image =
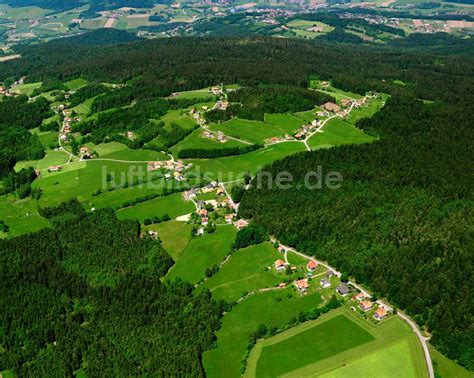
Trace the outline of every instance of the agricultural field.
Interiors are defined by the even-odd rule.
[[[294,133],[298,128],[302,126],[304,122],[300,118],[295,115],[288,113],[283,114],[265,114],[265,122],[273,125],[283,130],[290,135]],[[313,120],[316,116],[315,114],[309,121]]]
[[[305,151],[304,143],[296,142],[289,142],[277,144],[242,155],[213,159],[196,159],[190,160],[201,173],[213,178],[219,178],[220,181],[232,181],[243,177],[246,171],[254,173],[265,165],[294,153]]]
[[[427,377],[427,372],[422,351],[418,340],[409,327],[399,317],[392,317],[376,325],[364,320],[345,306],[328,313],[313,321],[306,322],[278,335],[257,343],[249,357],[246,376],[269,377],[280,375],[291,377],[311,376],[332,377],[359,376],[370,377]],[[313,340],[319,340],[309,350],[306,345]]]
[[[153,224],[145,227],[145,231],[152,230],[158,232],[158,236],[161,241],[164,248],[173,259],[175,261],[177,261],[188,244],[191,238],[192,226],[185,222],[172,220],[158,224]]]
[[[204,278],[206,269],[222,262],[227,255],[231,252],[231,246],[234,242],[236,231],[235,227],[230,224],[225,226],[220,226],[212,233],[207,233],[200,237],[193,238],[186,247],[177,260],[175,265],[171,268],[166,277],[170,280],[179,278],[192,283],[196,283]]]
[[[274,124],[272,124],[256,121],[237,118],[234,118],[221,124],[215,124],[210,126],[211,131],[221,131],[225,134],[252,143],[263,143],[267,139],[276,136],[283,136],[288,132],[281,127]]]
[[[42,86],[42,82],[37,82],[33,83],[27,83],[18,85],[13,88],[13,91],[22,94],[29,96],[31,96],[34,90],[41,87]]]
[[[346,144],[356,144],[372,142],[375,138],[365,133],[361,130],[346,122],[337,118],[332,119],[323,127],[322,132],[316,133],[307,141],[312,150],[331,147]]]
[[[156,216],[164,217],[162,216],[166,214],[171,218],[175,218],[181,215],[187,214],[191,212],[195,209],[192,203],[183,200],[181,193],[176,193],[171,195],[159,197],[128,207],[121,209],[117,211],[117,217],[120,219],[136,219],[142,222],[146,219]]]
[[[211,149],[225,148],[238,147],[242,147],[246,145],[242,142],[230,139],[225,143],[221,143],[215,139],[211,139],[203,137],[203,128],[198,128],[180,142],[171,148],[171,151],[176,157],[180,151],[184,149],[196,148]]]
[[[114,142],[104,143],[97,145],[90,143],[84,145],[90,147],[93,151],[97,152],[99,158],[127,161],[134,162],[141,162],[163,160],[168,160],[171,158],[169,156],[161,152],[154,151],[145,149],[131,149],[122,143]]]
[[[285,272],[276,273],[273,267],[274,260],[282,258],[281,254],[268,241],[264,243],[248,247],[234,252],[228,262],[222,266],[218,273],[205,282],[203,286],[209,289],[212,293],[214,298],[219,299],[224,299],[232,301],[238,299],[246,293],[259,289],[273,287],[282,281],[286,277]]]
[[[251,296],[238,304],[222,318],[222,325],[217,334],[217,348],[203,353],[203,363],[207,376],[212,378],[222,376],[222,371],[226,372],[227,377],[240,377],[241,362],[251,334],[256,331],[260,324],[265,324],[269,327],[284,327],[301,311],[306,311],[320,305],[322,301],[320,295],[316,293],[304,296],[296,295],[289,288],[284,290],[264,292]]]

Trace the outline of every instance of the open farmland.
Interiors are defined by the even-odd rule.
[[[142,222],[147,218],[151,218],[155,216],[159,216],[161,217],[167,213],[169,217],[174,218],[189,213],[194,210],[194,206],[192,203],[184,201],[180,193],[176,193],[168,196],[157,197],[148,201],[142,202],[132,206],[121,209],[117,211],[117,217],[120,219],[136,219]]]
[[[214,131],[221,131],[228,135],[248,142],[257,143],[263,143],[265,140],[274,136],[282,136],[288,133],[284,129],[275,124],[270,124],[258,121],[234,118],[221,124],[211,125],[210,129]]]
[[[222,267],[218,273],[205,282],[203,286],[210,289],[215,299],[236,300],[245,293],[264,288],[273,287],[285,278],[285,273],[276,274],[273,268],[273,264],[275,260],[282,257],[268,241],[261,244],[248,247],[234,252],[228,262]]]
[[[268,326],[283,327],[295,316],[301,311],[306,311],[321,304],[320,295],[316,293],[302,297],[298,295],[290,294],[289,289],[285,290],[261,293],[250,297],[239,304],[223,317],[221,329],[217,332],[217,348],[203,353],[203,362],[207,377],[220,377],[224,370],[228,377],[240,377],[241,361],[244,355],[251,334],[256,331],[260,323]]]
[[[280,375],[291,377],[311,376],[334,377],[343,377],[349,375],[375,377],[427,377],[427,372],[419,342],[408,326],[399,317],[393,317],[375,325],[363,319],[346,306],[332,311],[316,320],[307,322],[273,337],[257,343],[249,358],[246,376],[268,377]],[[310,340],[319,340],[310,350],[306,347]]]
[[[205,273],[206,269],[222,262],[226,255],[230,253],[230,249],[235,237],[236,231],[233,226],[222,226],[217,228],[215,232],[199,237],[193,238],[186,247],[179,257],[175,265],[171,268],[166,277],[171,280],[179,278],[192,283],[196,283],[205,277]]]

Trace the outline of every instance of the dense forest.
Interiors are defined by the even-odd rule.
[[[295,180],[288,189],[269,188],[264,175],[254,180],[250,190],[245,193],[239,209],[241,215],[254,221],[283,242],[334,264],[339,270],[348,272],[376,293],[407,311],[420,326],[425,326],[432,334],[431,342],[446,355],[469,368],[474,369],[472,316],[474,312],[471,282],[473,278],[472,253],[474,246],[472,208],[473,204],[472,171],[469,167],[474,151],[473,125],[467,103],[443,104],[426,104],[409,96],[394,96],[379,113],[358,123],[359,127],[379,135],[381,140],[367,145],[341,147],[309,153],[299,154],[274,163],[262,171],[275,175],[279,172],[290,172]],[[330,172],[339,172],[343,178],[340,189],[325,186],[325,176]],[[307,176],[308,172],[316,171],[319,165],[322,169],[322,175]]]
[[[142,235],[139,224],[134,221],[118,221],[112,210],[100,210],[87,214],[76,200],[56,208],[41,209],[41,214],[51,220],[52,228],[9,240],[0,240],[0,278],[2,282],[0,333],[2,349],[0,356],[0,369],[12,369],[18,376],[71,376],[82,371],[91,376],[205,376],[200,361],[201,353],[211,347],[214,341],[214,331],[218,328],[222,305],[212,301],[209,291],[195,294],[191,285],[178,281],[164,285],[159,281],[173,263],[158,241]]]
[[[108,138],[123,138],[124,131],[135,130],[140,138],[128,144],[133,146],[158,137],[166,148],[190,131],[149,120],[178,107],[178,103],[160,97],[179,91],[195,89],[223,83],[252,87],[276,84],[306,89],[309,78],[330,79],[335,87],[362,94],[373,89],[393,96],[374,118],[362,121],[357,126],[380,138],[370,145],[341,147],[289,157],[268,167],[271,172],[290,171],[296,184],[287,190],[252,188],[243,195],[240,210],[244,217],[252,218],[257,227],[246,232],[265,229],[285,242],[330,262],[402,308],[432,333],[434,345],[449,357],[474,370],[472,315],[472,186],[473,126],[471,114],[474,82],[474,60],[471,56],[408,52],[401,48],[352,47],[285,39],[253,38],[174,38],[100,46],[73,42],[73,48],[64,48],[64,41],[17,47],[23,58],[2,63],[0,81],[9,81],[25,74],[30,82],[54,83],[82,77],[92,82],[127,83],[125,88],[100,94],[96,99],[98,111],[135,102],[133,106],[100,113],[97,119],[74,127],[96,143]],[[199,341],[187,335],[189,327],[200,327],[202,318],[218,319],[218,311],[205,292],[197,305],[188,285],[164,286],[156,279],[170,263],[157,244],[139,237],[138,223],[117,222],[112,213],[103,211],[90,214],[51,217],[53,228],[1,243],[2,256],[2,279],[10,296],[1,334],[9,353],[0,354],[1,365],[25,369],[25,375],[58,359],[58,370],[72,372],[82,367],[95,376],[97,366],[121,369],[131,375],[169,375],[199,369],[197,356],[210,345],[212,324],[205,327]],[[36,137],[27,131],[48,117],[48,102],[20,97],[0,102],[1,115],[7,114],[8,122],[0,120],[1,175],[8,175],[17,160],[40,157],[44,153]],[[299,188],[307,171],[315,169],[320,164],[326,172],[339,171],[344,179],[340,190]],[[147,324],[139,331],[153,336],[139,336],[148,342],[138,347],[129,335],[135,321]],[[70,323],[71,330],[86,329],[86,333],[71,337],[72,342],[56,342]],[[138,255],[128,260],[127,249],[113,249],[113,238],[137,248]],[[26,307],[23,330],[15,329],[12,320],[22,305]],[[149,252],[163,263],[159,273],[149,274]],[[181,317],[190,302],[197,313],[191,318]],[[176,324],[159,323],[168,315],[181,321],[182,329]],[[34,329],[31,346],[23,349],[26,342],[26,329]],[[264,232],[242,235],[243,245]],[[102,351],[110,345],[112,357],[105,358]],[[97,305],[97,296],[106,298],[103,307]],[[25,364],[37,355],[41,363]],[[12,177],[12,187],[24,180]],[[50,325],[50,313],[60,314]],[[108,227],[90,227],[103,221]],[[56,278],[67,283],[57,286]],[[140,287],[151,287],[144,293]],[[160,294],[164,300],[155,303]]]
[[[28,96],[17,96],[3,99],[0,104],[0,179],[8,174],[19,160],[31,160],[43,158],[44,154],[43,147],[36,135],[29,132],[28,130],[40,126],[43,119],[49,117],[51,113],[48,100],[41,98],[33,102],[28,102]]]

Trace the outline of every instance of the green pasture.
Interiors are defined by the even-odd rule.
[[[183,200],[181,193],[176,193],[174,194],[162,197],[158,197],[148,201],[137,204],[133,206],[121,209],[117,211],[117,217],[120,219],[136,219],[142,222],[147,218],[151,218],[155,216],[159,216],[161,217],[166,214],[173,218],[192,212],[195,208],[192,202]]]
[[[279,128],[283,130],[290,135],[298,130],[303,124],[302,120],[296,116],[288,113],[282,114],[265,114],[265,122],[274,125]],[[310,119],[313,120],[314,118]]]
[[[326,148],[346,144],[359,144],[372,142],[375,138],[365,133],[361,130],[346,122],[338,118],[333,118],[326,123],[321,132],[315,133],[308,141],[309,146],[314,150],[322,148]]]
[[[283,136],[288,132],[276,125],[263,122],[243,119],[238,118],[234,118],[221,124],[214,124],[210,126],[210,129],[214,131],[221,131],[230,136],[254,143],[263,143],[266,139],[277,136]]]
[[[357,312],[351,311],[347,305],[330,312],[313,321],[305,322],[278,335],[257,343],[250,354],[246,376],[275,376],[282,373],[287,377],[316,376],[335,377],[352,376],[413,377],[427,377],[427,370],[420,342],[409,326],[400,317],[392,316],[376,324],[365,319]]]
[[[221,181],[231,181],[242,178],[247,171],[254,174],[257,170],[274,161],[295,153],[305,151],[305,147],[303,143],[297,142],[286,142],[277,144],[242,155],[213,159],[196,159],[190,160],[194,165],[196,170],[199,170],[200,173],[212,178],[217,178]]]
[[[48,173],[43,171],[47,170],[49,166],[54,165],[62,165],[66,163],[69,159],[68,155],[65,152],[57,150],[49,150],[42,159],[38,160],[26,161],[20,161],[16,163],[15,168],[17,171],[23,168],[32,167],[41,170],[43,175]]]
[[[222,262],[226,255],[230,254],[231,245],[233,244],[236,233],[236,228],[232,225],[218,227],[213,233],[207,233],[200,237],[193,238],[186,247],[178,259],[175,265],[171,268],[166,277],[171,280],[179,277],[180,278],[191,283],[196,283],[200,280],[205,277],[205,273],[206,269]]]
[[[178,260],[181,254],[189,242],[191,237],[192,226],[185,222],[171,220],[163,223],[150,225],[145,227],[145,231],[152,230],[157,231],[163,247],[173,259],[174,261]]]
[[[338,315],[327,320],[314,326],[284,339],[277,337],[275,339],[282,340],[272,344],[266,343],[261,350],[256,369],[256,376],[261,377],[274,377],[279,376],[314,362],[342,352],[367,342],[374,340],[373,336],[344,315]],[[295,333],[290,330],[288,334]]]
[[[283,258],[281,254],[269,242],[265,242],[258,245],[251,246],[237,251],[233,253],[229,261],[222,267],[218,273],[205,282],[203,286],[208,288],[216,299],[224,299],[230,301],[236,300],[242,296],[244,292],[250,292],[263,288],[273,287],[285,278],[285,272],[276,273],[273,267],[275,260]]]
[[[121,143],[117,142],[112,142],[108,143],[102,143],[98,145],[95,145],[91,143],[87,143],[86,146],[97,152],[99,158],[119,160],[134,162],[143,162],[161,160],[170,160],[169,156],[163,153],[151,150],[143,149],[130,149],[125,145]]]
[[[370,100],[369,104],[362,107],[358,109],[354,108],[352,110],[346,119],[346,122],[354,124],[359,120],[363,118],[369,118],[371,117],[384,106],[385,102],[388,98],[388,95],[383,94],[378,97],[380,98]]]
[[[75,91],[84,86],[88,84],[88,81],[84,79],[80,78],[76,78],[78,79],[74,79],[63,84],[70,90]]]
[[[284,289],[256,294],[236,305],[231,311],[224,315],[221,327],[217,333],[217,348],[203,353],[203,363],[207,377],[222,377],[223,371],[227,377],[240,377],[240,366],[251,334],[256,331],[260,324],[264,324],[268,327],[285,327],[293,317],[297,317],[300,311],[306,311],[320,305],[322,301],[318,293],[303,296],[295,295],[288,289]]]
[[[22,94],[29,96],[31,96],[34,90],[41,87],[42,86],[42,82],[36,82],[32,83],[27,83],[18,85],[13,88],[13,91]]]
[[[182,150],[185,149],[195,148],[210,149],[228,148],[235,147],[243,147],[247,144],[234,140],[230,139],[225,143],[220,142],[215,139],[211,139],[203,137],[202,134],[204,130],[202,128],[198,128],[180,142],[171,148],[172,153],[176,155]]]

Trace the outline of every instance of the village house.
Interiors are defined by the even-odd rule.
[[[186,200],[191,200],[191,199],[196,197],[197,194],[195,189],[193,189],[183,192],[183,198]]]
[[[314,272],[316,269],[318,265],[316,261],[312,260],[307,263],[307,270],[311,272]]]
[[[148,171],[152,171],[160,169],[162,166],[162,162],[158,161],[154,162],[148,162],[147,165],[147,169]]]
[[[308,280],[309,279],[302,279],[294,282],[298,290],[298,291],[302,293],[307,291],[309,287]]]
[[[278,246],[278,251],[282,253],[285,253],[286,251],[286,249],[281,245]]]
[[[320,284],[322,288],[327,288],[331,286],[331,283],[325,278],[324,278],[320,280]]]
[[[149,234],[151,238],[156,239],[158,235],[158,232],[153,230],[149,230],[148,233]]]
[[[218,187],[217,191],[217,195],[221,196],[225,195],[225,191],[223,187]]]
[[[242,219],[237,220],[234,224],[238,230],[240,230],[244,228],[248,225],[248,222]]]
[[[164,175],[164,176],[166,180],[167,180],[171,179],[171,175],[167,173]]]
[[[209,219],[207,217],[203,217],[201,220],[201,224],[204,226],[205,226],[209,223]]]
[[[132,140],[135,139],[135,134],[131,131],[127,131],[126,135],[128,139]]]
[[[381,320],[387,316],[387,312],[385,308],[381,307],[380,307],[375,311],[374,315],[373,315],[376,320]]]
[[[84,146],[80,148],[80,154],[83,159],[89,159],[93,157],[92,153],[88,147]]]
[[[367,300],[360,301],[359,308],[365,312],[366,312],[373,308],[373,306],[372,302]]]
[[[199,211],[199,215],[202,217],[206,217],[208,215],[208,211],[207,210],[203,208],[204,209],[200,209]]]
[[[341,101],[340,101],[342,106],[350,106],[352,102],[351,100],[347,99],[341,99]]]
[[[199,236],[205,235],[204,234],[204,229],[202,228],[198,228],[196,231],[196,235]]]
[[[235,214],[231,213],[233,214],[227,214],[225,215],[225,219],[226,223],[230,224],[232,223],[235,216]]]
[[[336,289],[336,290],[340,295],[344,297],[345,296],[348,294],[349,294],[350,290],[348,286],[344,283],[341,283]]]
[[[281,271],[285,270],[286,266],[285,262],[283,260],[279,259],[278,259],[274,262],[274,266],[276,270],[277,271]]]
[[[320,107],[328,111],[335,113],[340,111],[340,107],[336,104],[332,102],[327,102]]]
[[[62,166],[60,165],[53,165],[48,167],[48,172],[56,172],[62,170]]]
[[[334,276],[335,275],[334,271],[330,270],[328,270],[327,273],[327,277],[330,278]]]
[[[360,302],[361,301],[365,299],[367,297],[361,292],[357,294],[352,297],[352,300],[356,300]]]
[[[68,136],[65,134],[61,134],[60,137],[60,141],[64,141],[64,142],[68,140]]]

